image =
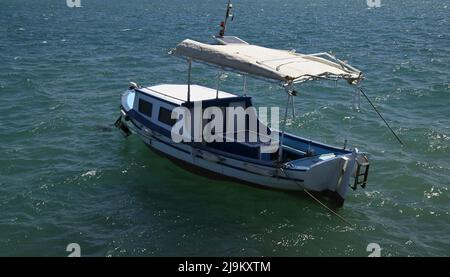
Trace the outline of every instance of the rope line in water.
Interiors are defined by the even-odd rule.
[[[342,216],[337,213],[330,208],[316,197],[308,190],[302,185],[296,181],[294,181],[305,193],[315,201],[322,206],[332,214],[336,216],[345,223],[352,228],[353,228],[357,225],[353,224]],[[283,169],[284,168],[280,168],[283,173],[287,178],[291,178],[292,179]]]
[[[306,189],[304,187],[303,189],[307,195],[308,195],[314,200],[329,211],[331,213],[338,217],[340,219],[352,228],[356,227],[355,226],[355,225],[350,222],[342,216],[337,213],[330,208],[325,204],[318,199],[311,193]]]
[[[404,144],[399,137],[393,130],[388,123],[381,114],[375,106],[370,99],[362,89],[363,88],[359,88],[360,91],[367,100],[371,106],[372,106],[375,111],[384,122],[391,132],[394,135],[401,145],[405,145]]]

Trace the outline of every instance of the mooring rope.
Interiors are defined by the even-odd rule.
[[[363,88],[359,88],[360,91],[372,107],[378,115],[384,122],[385,124],[398,141],[401,145],[405,145],[404,144],[397,134],[394,131],[375,106],[370,99],[362,89]]]
[[[338,217],[340,219],[352,228],[356,227],[355,226],[355,224],[353,224],[346,219],[345,218],[334,211],[325,204],[318,199],[311,193],[306,189],[307,188],[302,187],[305,192],[308,195],[314,200],[326,209],[331,213]],[[299,184],[295,181],[297,184],[297,185]]]
[[[345,223],[352,228],[353,228],[357,225],[353,224],[342,216],[337,213],[330,208],[316,197],[307,189],[301,184],[295,180],[294,181],[299,188],[300,188],[310,197],[315,201],[322,206],[332,214],[336,216]],[[288,178],[293,179],[293,178],[288,175],[284,170],[284,169],[280,167],[281,172]]]

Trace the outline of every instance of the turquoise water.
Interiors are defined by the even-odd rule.
[[[230,182],[213,180],[195,175],[150,152],[136,135],[125,139],[112,126],[119,113],[120,97],[130,80],[145,85],[161,83],[183,83],[186,79],[186,65],[166,53],[185,37],[205,41],[218,31],[217,26],[224,16],[225,1],[183,0],[155,1],[81,0],[82,8],[67,8],[65,0],[40,1],[2,0],[0,6],[0,256],[66,256],[67,243],[76,242],[81,246],[81,255],[106,256],[242,255],[247,256],[367,256],[366,246],[370,243],[379,243],[382,256],[425,256],[450,255],[450,69],[450,1],[382,0],[382,8],[367,9],[366,0],[326,1],[288,1],[250,0],[234,1],[235,19],[229,27],[230,34],[235,34],[250,42],[276,48],[296,49],[306,53],[330,51],[366,72],[363,87],[407,145],[401,148],[366,102],[362,102],[360,112],[352,112],[352,92],[345,85],[321,83],[299,87],[300,95],[296,99],[297,118],[289,120],[289,132],[340,146],[346,137],[351,145],[370,153],[371,165],[370,183],[365,190],[351,191],[344,207],[337,212],[358,227],[351,229],[306,196],[257,189]],[[257,105],[282,106],[285,99],[276,86],[251,79],[249,87]],[[214,86],[214,70],[195,64],[193,75],[194,82]],[[223,83],[223,90],[240,92],[242,80],[230,73]]]

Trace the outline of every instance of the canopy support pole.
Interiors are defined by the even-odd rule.
[[[191,78],[192,63],[192,59],[190,58],[188,58],[188,85],[187,100],[188,104],[190,101],[190,94]]]
[[[294,120],[296,116],[295,107],[294,101],[294,97],[291,97],[292,108],[292,112],[293,120]]]
[[[243,75],[243,95],[246,96],[247,94],[247,80],[246,75]]]
[[[220,71],[219,70],[217,74],[217,78],[216,82],[217,80],[216,89],[216,99],[218,99],[219,91],[219,87],[220,79],[222,72]]]
[[[291,85],[290,83],[286,89],[288,96],[287,102],[284,115],[284,120],[282,128],[282,132],[280,138],[278,153],[278,163],[280,163],[282,162],[283,146],[282,148],[283,143],[287,120],[288,112],[291,100],[293,100],[293,95],[291,94],[291,90],[292,84]]]

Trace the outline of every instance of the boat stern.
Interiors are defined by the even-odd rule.
[[[355,191],[359,185],[364,189],[368,181],[369,165],[369,161],[367,155],[358,151],[358,149],[354,148],[351,154],[344,155],[339,157],[338,162],[335,179],[330,184],[328,190],[332,192],[333,196],[338,203],[343,203],[347,195],[349,187]]]
[[[293,170],[308,169],[303,175],[304,179],[303,188],[315,192],[322,192],[331,198],[338,206],[342,206],[347,195],[349,187],[355,190],[359,185],[363,188],[366,186],[368,179],[369,162],[366,154],[359,152],[357,148],[351,152],[346,154],[336,155],[329,154],[296,160],[288,163],[288,168]],[[292,178],[297,175],[291,173]]]

